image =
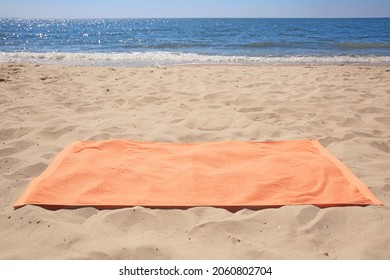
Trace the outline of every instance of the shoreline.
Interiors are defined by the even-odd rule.
[[[272,65],[277,66],[281,66],[324,65],[334,65],[381,66],[390,66],[390,56],[371,56],[367,55],[363,56],[345,55],[314,55],[310,56],[306,55],[287,55],[273,56],[215,55],[192,53],[158,51],[156,52],[135,52],[127,53],[115,52],[111,53],[97,52],[92,53],[88,52],[75,53],[71,52],[0,52],[0,63],[23,63],[49,65],[72,66],[88,66],[115,67],[158,67],[175,66],[198,65],[233,65],[264,66]]]
[[[161,65],[133,66],[120,66],[98,65],[67,65],[51,63],[38,63],[11,61],[13,62],[0,62],[0,66],[13,67],[13,66],[32,67],[48,67],[71,68],[114,69],[151,69],[153,68],[158,69],[181,68],[192,68],[190,67],[199,68],[216,68],[220,67],[233,68],[237,68],[241,67],[246,68],[267,68],[265,67],[276,68],[280,67],[283,68],[314,68],[316,67],[325,68],[342,67],[349,68],[347,67],[360,69],[361,68],[382,68],[386,70],[390,70],[390,65],[382,64],[354,64],[350,63],[320,64],[313,63],[303,64],[239,64],[183,64]]]
[[[1,200],[0,259],[390,259],[390,238],[387,233],[390,223],[390,135],[390,66],[352,65],[204,65],[128,67],[38,65],[18,63],[0,63],[0,182]],[[53,211],[29,205],[13,211],[12,205],[33,178],[39,175],[67,144],[79,140],[131,139],[137,141],[176,142],[247,141],[276,141],[315,138],[347,166],[385,206],[319,208],[311,205],[289,206],[259,210],[244,209],[233,213],[221,208],[207,207],[195,207],[187,209],[155,209],[136,207],[100,211],[91,207]]]

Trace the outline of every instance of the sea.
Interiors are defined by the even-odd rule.
[[[32,19],[0,18],[0,62],[23,62],[47,64],[103,66],[158,66],[192,64],[242,64],[259,65],[336,64],[390,65],[390,18],[330,19],[154,19]]]

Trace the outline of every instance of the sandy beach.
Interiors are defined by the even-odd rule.
[[[309,65],[293,66],[210,66],[128,67],[121,68],[42,65],[7,63],[0,65],[0,222],[0,259],[390,259],[390,67],[346,65],[322,66]],[[136,207],[113,210],[98,210],[91,207],[53,211],[30,205],[14,210],[12,205],[32,179],[40,174],[63,147],[76,140],[101,140],[105,139],[128,139],[140,141],[182,142],[239,141],[277,141],[297,139],[316,139],[344,163],[364,182],[384,206],[319,208],[311,205],[292,206],[254,211],[246,209],[233,213],[221,208],[201,207],[186,209],[154,209]]]

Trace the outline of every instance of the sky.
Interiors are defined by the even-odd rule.
[[[217,18],[221,17],[280,18],[319,18],[350,17],[390,17],[390,0],[265,0],[93,0],[12,0],[0,0],[0,17],[35,18],[167,18],[212,17]]]

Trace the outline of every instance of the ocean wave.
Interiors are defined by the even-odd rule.
[[[340,43],[337,43],[336,46],[339,47],[346,49],[351,49],[353,50],[358,49],[389,49],[390,47],[390,42],[378,42],[380,43],[372,42],[344,42]]]
[[[142,45],[141,43],[141,47],[145,48],[161,50],[171,49],[184,49],[189,48],[187,49],[203,47],[208,47],[209,45],[208,44],[196,43],[167,43],[153,44],[143,43]],[[138,44],[130,44],[121,46],[125,49],[139,49],[140,45]],[[141,41],[138,42],[142,42],[142,39]]]
[[[277,47],[292,46],[292,43],[278,42],[253,42],[249,43],[233,44],[226,44],[226,46],[231,47],[245,48],[254,49],[264,48]]]
[[[193,53],[167,52],[159,52],[141,52],[119,53],[69,53],[61,52],[57,53],[13,52],[0,52],[0,62],[4,63],[11,62],[21,62],[37,64],[83,65],[88,66],[160,66],[175,65],[198,64],[222,64],[255,65],[295,65],[318,64],[328,65],[335,64],[350,64],[373,65],[390,65],[390,56],[259,56],[255,57],[251,56],[235,56],[213,55],[205,55]]]

